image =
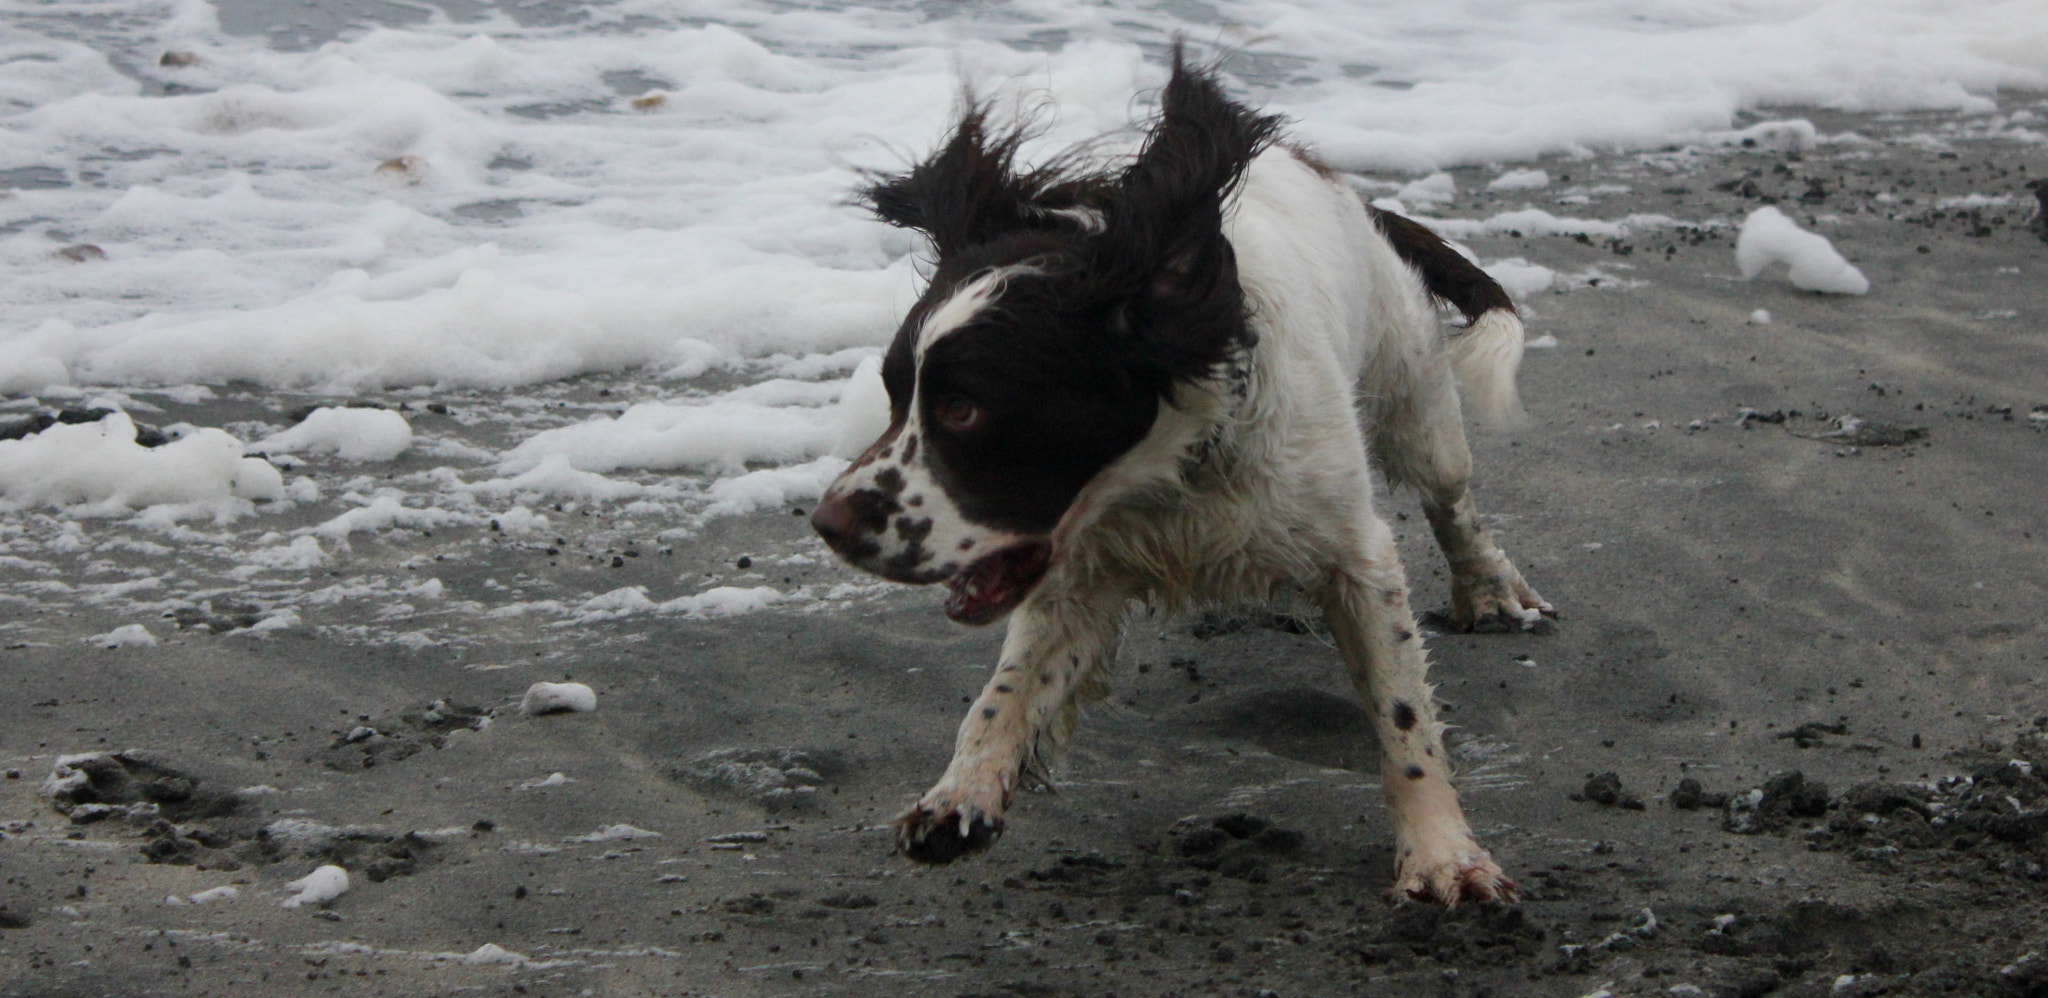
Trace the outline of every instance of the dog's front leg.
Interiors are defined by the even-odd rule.
[[[998,668],[961,723],[952,760],[941,780],[895,821],[898,848],[913,860],[942,864],[989,847],[1000,834],[1010,799],[1027,774],[1041,774],[1075,722],[1074,694],[1102,681],[1114,653],[1125,607],[1121,599],[1079,598],[1042,593],[1033,595],[1012,614]]]
[[[1423,509],[1451,570],[1452,624],[1461,631],[1506,632],[1537,629],[1546,617],[1557,617],[1556,609],[1526,582],[1514,565],[1479,523],[1476,505],[1461,484],[1454,489],[1423,493]]]
[[[1385,524],[1367,511],[1362,550],[1339,565],[1323,595],[1327,620],[1354,682],[1370,708],[1382,750],[1381,776],[1395,831],[1397,855],[1393,896],[1435,901],[1448,906],[1465,899],[1513,900],[1517,888],[1472,836],[1456,795],[1426,673],[1426,655],[1410,609],[1405,578],[1393,540]]]

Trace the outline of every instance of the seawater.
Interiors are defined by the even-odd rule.
[[[1949,109],[1991,115],[1999,88],[2048,89],[2048,19],[2037,1],[1599,0],[1581,3],[1192,0],[1117,4],[1063,0],[841,4],[692,0],[519,4],[218,0],[7,0],[0,16],[0,391],[29,392],[53,376],[84,385],[256,384],[337,391],[422,385],[513,386],[636,367],[678,377],[780,357],[814,357],[810,377],[841,375],[886,337],[917,288],[915,239],[866,219],[844,203],[864,167],[898,166],[938,138],[965,83],[1042,121],[1041,149],[1123,130],[1163,79],[1162,56],[1176,34],[1221,63],[1239,93],[1296,119],[1295,133],[1344,168],[1401,174],[1669,144],[1730,127],[1738,114],[1793,103],[1865,110]]]

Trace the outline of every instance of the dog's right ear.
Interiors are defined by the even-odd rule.
[[[941,256],[1032,224],[1031,202],[1043,184],[1034,177],[1019,177],[1014,168],[1016,153],[1026,137],[1022,128],[992,134],[988,126],[989,106],[969,100],[960,120],[940,148],[905,174],[869,173],[870,183],[855,196],[882,221],[926,233]]]
[[[1142,353],[1174,380],[1193,380],[1206,376],[1238,349],[1252,343],[1232,247],[1223,232],[1224,209],[1255,158],[1276,136],[1281,119],[1256,113],[1227,98],[1214,71],[1188,65],[1182,46],[1177,43],[1158,121],[1135,160],[1123,171],[1109,199],[1107,228],[1094,243],[1095,261],[1090,272],[1099,283],[1098,298],[1121,298],[1130,331],[1146,346]]]

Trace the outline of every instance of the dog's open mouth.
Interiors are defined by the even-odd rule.
[[[970,625],[986,624],[999,618],[1019,604],[1045,573],[1050,563],[1051,545],[1045,541],[1032,541],[1008,547],[983,557],[962,568],[947,581],[950,591],[944,606],[946,614],[953,620]]]

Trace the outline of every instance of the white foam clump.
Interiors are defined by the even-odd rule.
[[[734,616],[755,612],[782,602],[789,597],[770,586],[750,587],[722,586],[690,596],[679,597],[659,604],[653,608],[658,612],[679,614],[690,619],[698,619]]]
[[[115,628],[109,632],[92,636],[86,641],[101,647],[110,649],[126,647],[146,647],[158,645],[158,640],[143,624],[131,624]]]
[[[1677,220],[1662,214],[1633,214],[1617,220],[1587,219],[1559,216],[1542,209],[1526,208],[1500,213],[1484,219],[1416,218],[1445,238],[1460,239],[1486,236],[1517,235],[1531,237],[1564,235],[1569,236],[1583,235],[1604,238],[1618,238],[1644,230],[1666,228],[1677,224]]]
[[[1394,198],[1406,204],[1430,204],[1452,200],[1456,194],[1456,183],[1449,173],[1436,172],[1398,188]]]
[[[1516,257],[1503,259],[1489,264],[1482,264],[1482,270],[1502,286],[1515,299],[1526,299],[1552,287],[1556,278],[1556,272],[1550,268],[1530,262],[1523,258]]]
[[[595,691],[587,685],[573,682],[562,683],[536,682],[525,692],[520,705],[521,714],[534,715],[563,712],[591,712],[597,709],[597,700]]]
[[[95,423],[58,424],[21,439],[0,441],[0,509],[53,506],[81,515],[110,515],[158,505],[216,502],[224,500],[276,500],[285,497],[282,475],[265,460],[243,457],[243,444],[231,435],[216,428],[197,429],[155,448],[138,445],[132,417],[116,410]]]
[[[305,877],[285,885],[285,890],[293,892],[293,896],[281,901],[281,907],[290,908],[323,904],[339,897],[350,889],[350,879],[346,870],[336,865],[328,864],[317,868]]]
[[[1549,186],[1551,178],[1547,171],[1540,169],[1514,169],[1505,172],[1487,184],[1487,191],[1514,191],[1539,189]]]
[[[624,823],[609,826],[587,835],[572,837],[564,841],[579,843],[596,843],[614,841],[629,841],[639,839],[664,837],[661,833],[640,828]]]
[[[241,567],[249,572],[266,570],[303,572],[326,565],[332,560],[315,537],[300,535],[287,544],[253,549],[240,555]]]
[[[496,524],[502,532],[515,537],[523,537],[538,534],[547,530],[550,524],[548,517],[535,513],[524,505],[515,505],[492,518],[492,522]]]
[[[544,454],[534,465],[510,477],[483,481],[467,486],[468,491],[499,495],[529,493],[602,501],[616,501],[641,497],[654,490],[638,483],[613,479],[592,471],[581,470],[574,466],[569,453],[564,449]]]
[[[743,587],[720,586],[693,595],[657,602],[649,597],[645,586],[632,586],[614,590],[590,598],[577,607],[577,616],[571,623],[594,623],[647,612],[680,615],[688,619],[704,619],[742,615],[768,608],[792,598],[771,586]]]
[[[1774,264],[1789,264],[1789,278],[1796,288],[1823,293],[1861,295],[1869,292],[1869,280],[1842,256],[1826,237],[1805,230],[1775,207],[1765,206],[1754,211],[1743,223],[1735,250],[1737,267],[1744,279],[1752,279]]]
[[[54,386],[69,386],[71,382],[67,369],[61,361],[51,357],[0,357],[0,395],[25,394],[39,392]]]
[[[845,458],[827,455],[805,463],[783,467],[762,469],[719,480],[704,490],[704,497],[712,501],[703,512],[708,516],[743,514],[787,505],[793,502],[817,500],[850,463]]]
[[[239,638],[253,637],[302,626],[303,620],[295,609],[285,609],[269,613],[253,625],[229,632],[231,636]]]
[[[378,531],[396,526],[414,529],[430,530],[447,525],[463,525],[478,522],[475,515],[433,507],[417,508],[404,506],[401,494],[393,490],[376,495],[367,505],[348,510],[312,528],[314,535],[336,541],[344,540],[353,533]]]
[[[390,461],[410,448],[413,440],[412,428],[401,414],[387,409],[346,407],[323,407],[314,410],[295,426],[247,446],[250,454],[294,454],[306,452],[333,453],[342,460],[354,462]]]
[[[868,357],[860,362],[849,378],[838,405],[839,434],[830,452],[833,456],[849,459],[857,457],[886,431],[891,417],[890,403],[881,374],[881,357]]]
[[[723,400],[703,405],[637,404],[616,418],[602,418],[533,435],[503,456],[499,471],[514,474],[538,468],[551,457],[560,457],[578,471],[602,473],[624,468],[671,469],[695,467],[738,472],[751,462],[787,463],[812,459],[831,451],[841,434],[837,413],[832,409]]]
[[[1991,207],[2004,207],[2010,205],[2013,199],[2008,195],[1991,195],[1973,192],[1965,195],[1938,199],[1935,204],[1936,208],[1941,210],[1968,209]]]
[[[529,957],[516,952],[507,950],[495,944],[486,943],[462,957],[460,963],[471,966],[482,966],[497,965],[520,966],[530,962]]]

